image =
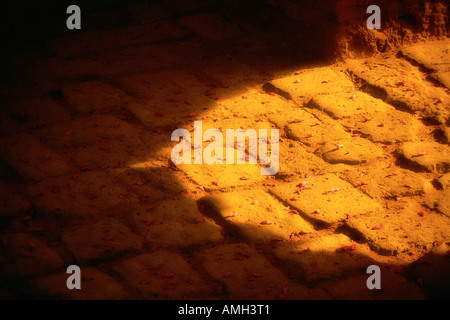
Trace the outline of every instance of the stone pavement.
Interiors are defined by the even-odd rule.
[[[199,2],[192,8],[171,7],[156,3],[133,7],[117,18],[129,23],[53,39],[44,52],[24,58],[17,78],[2,89],[2,98],[9,107],[2,110],[1,123],[0,298],[80,299],[419,299],[449,296],[450,199],[449,195],[450,145],[449,39],[402,48],[397,55],[389,54],[358,60],[345,60],[330,64],[292,63],[292,55],[282,55],[290,42],[274,37],[264,42],[253,36],[251,24],[239,29],[225,14]],[[185,127],[192,132],[194,119],[203,121],[203,129],[280,129],[280,169],[276,176],[261,176],[260,165],[192,164],[174,165],[170,162],[172,130]],[[66,289],[67,267],[74,264],[82,269],[82,290]],[[367,267],[376,264],[382,269],[382,290],[367,290]],[[114,24],[107,15],[96,20]],[[179,16],[177,10],[191,13]]]

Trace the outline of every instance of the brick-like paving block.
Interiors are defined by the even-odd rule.
[[[324,146],[318,151],[324,160],[332,164],[341,163],[352,165],[374,161],[385,157],[382,149],[366,139],[358,137],[354,137],[349,139],[337,140],[326,142]]]
[[[228,299],[279,299],[285,294],[287,298],[295,296],[305,298],[309,295],[313,299],[327,296],[323,291],[293,285],[284,274],[277,269],[262,255],[252,248],[245,244],[229,244],[211,248],[196,252],[194,257],[205,269],[208,274],[214,279],[221,282],[226,289]]]
[[[246,160],[244,164],[237,164],[234,160],[234,164],[226,163],[226,158],[221,165],[217,163],[209,164],[204,163],[200,164],[194,164],[194,156],[192,158],[191,164],[180,164],[176,166],[188,175],[194,182],[208,191],[213,190],[231,190],[237,188],[248,187],[265,179],[265,175],[261,175],[261,168],[257,162],[257,164],[253,164]],[[235,160],[238,153],[236,149],[228,148],[223,148],[223,156],[225,157],[228,149],[235,153]],[[216,159],[220,159],[218,155]]]
[[[438,243],[449,240],[450,222],[449,218],[433,212],[424,209],[420,206],[409,200],[402,208],[398,210],[394,209],[384,210],[351,218],[346,221],[347,225],[356,230],[367,239],[372,249],[384,255],[395,255],[406,252],[410,252],[417,248],[420,249],[430,250],[434,243]]]
[[[23,100],[12,105],[11,108],[12,117],[19,121],[30,125],[30,127],[37,128],[45,128],[49,126],[63,122],[69,121],[71,116],[68,110],[62,105],[50,97],[42,96],[41,97],[31,98]],[[45,110],[45,112],[41,111]]]
[[[348,92],[350,97],[352,94],[353,83],[344,72],[336,68],[326,67],[301,70],[301,74],[295,75],[273,80],[270,83],[275,87],[289,94],[293,100],[299,103],[308,101],[317,95],[331,94],[343,92]]]
[[[347,215],[356,216],[364,213],[376,211],[380,209],[381,205],[353,187],[351,184],[337,177],[335,174],[327,174],[314,176],[278,185],[271,189],[271,192],[294,208],[298,210],[312,220],[318,220],[330,224],[346,219]],[[307,189],[301,188],[302,180],[306,182]],[[349,199],[352,199],[352,204],[349,206]]]
[[[379,161],[367,165],[357,166],[345,171],[341,172],[340,177],[349,182],[356,188],[373,198],[380,199],[394,199],[398,196],[406,197],[424,194],[426,190],[431,187],[431,183],[422,175],[400,167],[392,166],[386,161]]]
[[[297,176],[299,174],[303,176],[308,175],[315,175],[329,165],[320,157],[306,150],[304,146],[302,146],[300,142],[287,140],[280,143],[279,158],[279,175]]]
[[[71,214],[82,216],[95,215],[120,206],[132,203],[137,200],[137,195],[128,192],[126,188],[115,181],[113,177],[102,171],[85,171],[71,175],[45,179],[29,187],[28,192],[34,204],[38,208],[47,212],[55,212]]]
[[[214,56],[200,60],[194,65],[190,64],[189,69],[193,74],[197,74],[200,79],[204,79],[203,83],[209,87],[208,92],[212,98],[218,97],[217,102],[221,102],[221,99],[232,97],[241,97],[245,99],[247,92],[255,88],[255,86],[259,87],[269,79],[267,75],[257,68],[240,60],[238,56],[229,54],[222,55],[218,56]]]
[[[443,84],[447,89],[450,89],[450,71],[444,71],[446,72],[441,72],[433,73],[432,76],[433,77]]]
[[[450,115],[448,107],[449,95],[444,88],[433,85],[426,79],[427,75],[421,72],[419,68],[402,59],[391,59],[380,62],[373,59],[363,60],[347,60],[346,62],[350,70],[360,78],[367,82],[365,90],[400,108],[419,114],[426,117],[430,117],[442,123],[446,123]]]
[[[82,171],[86,171],[100,169],[100,170],[104,169],[130,166],[141,160],[149,155],[149,151],[145,144],[139,139],[135,138],[125,139],[116,139],[111,138],[103,140],[98,140],[94,143],[66,149],[64,152],[75,167]]]
[[[366,268],[375,262],[369,255],[371,251],[365,246],[356,244],[348,237],[342,234],[323,235],[315,234],[313,235],[304,235],[299,237],[298,241],[292,241],[280,243],[274,250],[276,257],[284,262],[287,268],[288,272],[308,283],[318,282],[318,280],[329,279],[342,276],[352,271]]]
[[[297,107],[294,103],[287,101],[283,106],[283,110],[276,111],[273,115],[270,116],[270,121],[275,124],[278,128],[283,129],[289,132],[289,128],[288,125],[299,124],[301,123],[307,126],[314,126],[319,124],[320,120],[315,117],[309,110],[303,107]],[[302,137],[306,137],[306,135],[302,135],[296,136],[297,139],[301,139]]]
[[[71,290],[67,288],[66,282],[71,275],[64,272],[62,273],[53,274],[34,279],[31,284],[33,289],[39,292],[39,297],[46,299],[79,300],[122,300],[131,299],[132,295],[128,292],[111,276],[94,268],[80,266],[81,274],[81,289],[79,290],[75,289]]]
[[[419,169],[431,172],[447,173],[450,168],[450,147],[439,143],[426,141],[421,141],[419,142],[407,142],[401,145],[399,149],[399,154],[415,167]]]
[[[397,110],[392,106],[363,92],[354,92],[353,94],[343,93],[338,93],[331,95],[324,95],[318,96],[307,105],[316,108],[325,112],[335,119],[341,119],[340,123],[348,129],[352,134],[362,134],[375,142],[390,143],[394,143],[398,141],[408,141],[412,140],[416,137],[419,124],[418,119],[408,113]]]
[[[288,137],[301,142],[311,148],[311,151],[315,151],[319,147],[327,142],[332,141],[351,138],[350,133],[346,132],[344,128],[337,122],[326,116],[322,117],[319,119],[315,116],[305,112],[302,116],[292,119],[285,129]]]
[[[231,112],[234,117],[246,118],[258,121],[269,121],[275,123],[273,120],[272,115],[278,113],[286,117],[287,110],[292,111],[297,109],[294,103],[278,96],[273,96],[274,93],[266,93],[257,88],[250,88],[241,95],[237,95],[223,98],[218,100],[218,103],[227,115]],[[285,126],[277,125],[280,129]]]
[[[64,157],[56,153],[43,143],[36,137],[30,134],[18,134],[20,135],[10,136],[11,142],[6,145],[0,153],[9,164],[15,168],[19,174],[27,178],[38,180],[48,177],[52,177],[64,175],[70,173],[71,165]]]
[[[448,61],[450,61],[450,42],[447,38],[446,40],[432,41],[425,43],[421,43],[406,47],[401,49],[401,53],[408,58],[413,60],[422,65],[428,69],[438,72],[441,71],[450,71],[450,67],[448,65]]]
[[[62,92],[65,102],[75,111],[85,115],[88,115],[94,111],[98,111],[107,112],[113,110],[119,109],[128,102],[129,97],[120,89],[102,81],[86,81],[84,82],[72,83],[63,85]]]
[[[200,205],[207,212],[214,216],[220,223],[225,225],[225,229],[229,228],[233,232],[238,231],[240,235],[252,242],[260,242],[280,240],[287,240],[293,234],[299,234],[310,233],[314,231],[312,226],[298,215],[291,212],[280,203],[262,190],[253,190],[239,191],[210,196],[200,199]]]
[[[203,216],[198,209],[197,204],[194,200],[187,198],[176,200],[172,200],[159,202],[151,211],[138,211],[131,214],[129,218],[133,228],[143,235],[147,242],[160,245],[164,247],[189,247],[195,245],[199,245],[223,241],[222,230],[212,219]]]
[[[76,116],[69,120],[49,126],[40,128],[36,132],[43,142],[55,148],[62,150],[72,151],[78,148],[93,145],[100,145],[103,143],[106,147],[106,141],[114,140],[122,142],[125,144],[130,144],[136,147],[138,139],[142,133],[142,129],[137,125],[129,122],[110,114],[95,114],[86,117],[80,115]]]
[[[80,263],[95,259],[103,259],[108,258],[115,254],[141,249],[142,245],[140,237],[133,233],[130,229],[115,218],[106,218],[94,223],[82,226],[74,230],[65,231],[62,235],[62,239],[65,244],[72,253],[78,262]]]
[[[186,178],[182,172],[174,171],[166,167],[162,167],[155,166],[155,162],[152,161],[135,163],[126,168],[122,168],[110,169],[109,172],[113,181],[120,182],[126,189],[132,200],[134,195],[144,201],[141,197],[145,197],[146,200],[154,201],[184,194],[188,191],[185,182]]]
[[[219,284],[208,280],[202,273],[193,266],[179,253],[161,250],[152,253],[139,255],[119,262],[114,264],[113,269],[116,272],[125,280],[127,284],[134,288],[138,291],[137,299],[189,299],[210,297],[215,295],[219,288]]]
[[[2,244],[0,245],[2,253],[0,256],[0,268],[2,275],[7,275],[13,277],[22,277],[40,275],[56,270],[63,267],[64,262],[57,252],[53,249],[47,246],[43,240],[28,234],[19,232],[17,233],[5,232],[2,236]]]
[[[390,110],[385,112],[375,111],[371,113],[367,113],[360,117],[352,118],[348,118],[341,121],[341,124],[346,127],[352,132],[352,135],[360,135],[376,143],[393,144],[393,143],[411,141],[416,140],[420,131],[424,127],[417,118],[410,114],[402,111],[394,110]]]
[[[198,81],[196,77],[183,71],[170,71],[172,72],[164,71],[147,77],[141,76],[125,79],[128,85],[132,85],[133,81],[141,81],[148,82],[148,89],[145,100],[132,101],[127,107],[133,114],[137,118],[147,127],[152,128],[167,125],[174,125],[174,131],[181,122],[192,122],[200,116],[204,109],[216,106],[215,101],[207,95],[208,87]]]
[[[323,111],[335,119],[342,119],[367,116],[367,115],[371,115],[376,111],[384,113],[390,111],[395,110],[393,107],[379,99],[375,98],[367,93],[359,91],[355,91],[347,92],[344,91],[331,94],[318,95],[307,104],[308,107],[316,108]]]

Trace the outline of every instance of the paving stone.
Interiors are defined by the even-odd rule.
[[[295,289],[290,287],[292,283],[277,269],[271,265],[267,259],[246,244],[230,244],[215,247],[196,252],[194,258],[199,261],[209,275],[214,279],[221,282],[225,288],[228,299],[236,300],[249,299],[279,299],[285,292],[287,296],[296,294],[306,296],[310,291],[313,299],[321,295],[326,296],[323,292],[319,292],[316,290],[309,290],[304,287]]]
[[[135,257],[115,263],[113,269],[125,280],[127,284],[134,288],[138,291],[138,299],[200,299],[217,295],[219,284],[208,280],[204,274],[178,253],[162,250],[147,254],[141,254]]]
[[[328,224],[334,223],[346,219],[347,215],[356,216],[364,213],[376,211],[381,209],[381,205],[356,189],[350,184],[334,175],[335,174],[328,174],[313,176],[306,179],[299,179],[297,181],[280,184],[271,189],[271,192],[310,219]],[[301,180],[306,181],[307,188],[300,191]],[[349,206],[348,199],[352,199],[353,205]]]
[[[80,266],[81,272],[81,289],[79,290],[75,289],[71,290],[67,288],[66,282],[70,275],[64,272],[50,275],[34,279],[32,282],[33,289],[39,293],[39,297],[46,299],[79,300],[120,300],[131,299],[132,297],[116,280],[107,274],[91,267],[86,267]]]
[[[26,99],[13,104],[10,108],[13,118],[21,124],[27,124],[35,130],[37,128],[47,127],[59,123],[67,121],[70,119],[70,114],[67,109],[50,97],[39,97]],[[41,111],[45,110],[45,112]]]
[[[423,141],[418,142],[407,142],[400,146],[399,150],[399,154],[407,160],[412,166],[421,170],[444,173],[448,172],[450,168],[450,146],[444,145],[435,142]]]
[[[222,224],[224,224],[225,229],[230,229],[233,233],[237,230],[242,237],[253,242],[262,242],[289,239],[292,234],[299,234],[310,233],[314,231],[311,225],[304,220],[299,216],[290,212],[284,206],[262,190],[254,190],[238,191],[205,197],[200,200],[200,205],[205,211],[209,213]]]
[[[331,94],[325,94],[317,96],[306,105],[310,107],[316,108],[323,111],[335,119],[342,119],[367,116],[371,115],[375,112],[380,112],[384,113],[390,111],[395,110],[393,107],[374,97],[362,91],[352,91],[348,92],[342,91]]]
[[[148,92],[146,101],[138,101],[130,103],[127,107],[146,127],[152,128],[167,125],[174,125],[174,131],[180,123],[193,121],[206,108],[215,107],[215,101],[206,95],[207,87],[202,84],[193,76],[182,71],[176,72],[162,72],[157,75],[153,74],[149,83],[150,90]],[[132,81],[128,78],[127,81]]]
[[[44,143],[52,147],[61,150],[70,150],[74,148],[78,148],[100,143],[104,141],[113,140],[130,143],[130,140],[139,140],[139,137],[142,132],[138,126],[115,116],[111,114],[95,114],[88,116],[76,116],[69,120],[39,129],[36,133]]]
[[[440,82],[448,89],[450,89],[450,71],[446,71],[444,72],[437,72],[430,75]]]
[[[322,148],[318,152],[324,160],[332,164],[341,163],[352,165],[374,161],[385,157],[385,156],[381,148],[367,140],[363,138],[356,137],[348,139],[337,140],[326,142]]]
[[[376,143],[391,144],[401,142],[412,141],[417,140],[420,132],[423,127],[417,118],[407,113],[396,110],[392,110],[387,112],[383,112],[375,111],[369,115],[367,114],[358,119],[352,118],[345,119],[340,123],[352,131],[352,135],[360,135]]]
[[[192,151],[192,159],[191,164],[180,164],[176,167],[183,172],[198,185],[202,187],[207,191],[216,190],[223,190],[223,191],[247,187],[264,180],[266,178],[261,173],[261,167],[257,164],[253,164],[246,160],[244,164],[237,164],[236,161],[238,154],[237,149],[227,148],[223,148],[223,155],[226,156],[228,150],[235,154],[235,159],[234,164],[228,163],[227,165],[226,160],[221,164],[215,163],[211,164],[207,164],[204,162],[201,164],[194,164],[194,154]],[[220,161],[221,157],[219,155],[215,158],[215,161]]]
[[[82,226],[74,231],[68,230],[62,234],[62,240],[75,257],[78,263],[80,263],[95,259],[104,259],[123,252],[137,250],[141,249],[142,245],[140,238],[127,227],[118,220],[114,218],[106,218],[94,223]]]
[[[165,247],[189,247],[195,245],[200,245],[223,241],[222,230],[212,219],[202,216],[198,209],[197,204],[194,200],[187,198],[176,200],[172,200],[159,202],[150,212],[142,210],[132,213],[129,219],[135,230],[144,236],[147,242]]]
[[[67,160],[46,146],[36,137],[30,134],[17,134],[19,135],[10,136],[9,138],[11,142],[7,144],[1,152],[2,155],[7,162],[16,169],[18,173],[24,177],[37,180],[47,177],[53,177],[67,174],[70,172],[71,166]]]
[[[262,84],[269,80],[269,76],[256,67],[239,59],[238,55],[228,54],[207,58],[203,58],[194,65],[190,63],[189,68],[193,74],[198,75],[199,79],[203,79],[203,83],[209,87],[208,93],[212,98],[216,98],[219,104],[223,98],[238,96],[246,97],[247,92],[255,88],[260,88]]]
[[[148,154],[148,150],[140,139],[134,139],[118,140],[109,138],[111,139],[97,140],[95,143],[67,149],[65,153],[75,167],[83,171],[95,170],[98,169],[102,170],[104,169],[130,166],[140,161]]]
[[[374,142],[389,143],[394,143],[398,141],[409,141],[415,139],[417,135],[418,120],[413,116],[405,112],[399,111],[390,105],[363,92],[354,92],[355,98],[346,93],[338,93],[331,95],[320,95],[307,105],[316,108],[325,112],[335,119],[341,119],[340,123],[351,130],[351,134],[362,134]],[[346,103],[337,103],[337,101],[341,101]]]
[[[445,89],[433,85],[426,79],[427,75],[421,72],[418,67],[413,66],[406,61],[399,59],[391,59],[380,62],[373,59],[363,60],[347,60],[346,63],[350,70],[358,77],[367,82],[363,89],[379,97],[398,108],[421,115],[421,116],[430,117],[441,123],[445,123],[449,117],[448,105],[449,97]]]
[[[310,151],[314,151],[322,145],[329,141],[332,141],[351,138],[350,134],[344,130],[344,128],[338,123],[327,117],[322,117],[318,119],[315,115],[304,113],[299,117],[292,119],[285,129],[288,137],[301,142],[309,147]]]
[[[112,110],[120,109],[128,100],[127,95],[119,89],[101,81],[86,81],[73,84],[63,85],[62,91],[65,102],[77,112],[86,115],[88,115],[94,111],[108,112]]]
[[[23,277],[40,275],[62,268],[64,263],[62,259],[55,250],[47,246],[43,240],[28,234],[20,232],[15,233],[9,232],[5,232],[2,236],[3,242],[1,246],[2,248],[2,254],[0,257],[0,269],[2,274],[11,277]]]
[[[133,193],[128,192],[126,188],[115,181],[113,177],[102,171],[87,171],[61,177],[45,179],[33,185],[28,188],[28,193],[35,207],[45,212],[67,217],[84,217],[93,216],[112,211],[123,206],[130,205],[138,201],[138,195]]]
[[[296,176],[300,175],[302,176],[319,174],[328,164],[321,158],[312,153],[308,152],[300,142],[294,141],[284,141],[280,143],[279,160],[279,175]]]
[[[381,276],[381,289],[368,289],[366,284],[367,280],[370,276],[370,274],[366,274],[365,270],[347,277],[344,279],[338,279],[327,282],[322,285],[318,285],[318,287],[324,287],[329,294],[336,300],[421,300],[425,299],[423,292],[419,285],[409,281],[402,276],[392,271],[387,267],[380,266]]]
[[[298,109],[293,103],[278,96],[274,96],[270,94],[263,92],[259,89],[255,88],[249,88],[244,94],[243,96],[239,95],[228,97],[218,100],[219,105],[223,107],[220,109],[227,113],[227,114],[232,113],[234,117],[246,118],[255,120],[260,119],[266,121],[274,122],[272,115],[277,114],[285,119],[290,112]],[[283,128],[285,126],[280,123],[279,128]],[[289,121],[289,119],[284,120]]]
[[[448,232],[450,228],[450,222],[449,218],[436,213],[430,212],[411,201],[402,204],[403,208],[399,209],[385,209],[381,211],[363,215],[347,220],[346,224],[360,233],[367,239],[372,249],[383,255],[395,255],[406,252],[411,252],[417,249],[430,250],[434,243],[439,243],[443,241],[448,241]]]
[[[283,110],[279,110],[270,115],[270,121],[275,124],[279,128],[285,130],[290,134],[290,129],[289,125],[299,124],[303,124],[311,127],[317,125],[321,122],[317,117],[307,109],[303,107],[299,107],[291,102],[287,101],[282,105]],[[291,138],[300,139],[304,136],[292,136]]]
[[[354,167],[340,173],[339,177],[349,182],[356,188],[373,198],[380,199],[395,199],[397,196],[408,197],[424,194],[431,186],[431,182],[420,174],[395,166],[391,167],[387,161],[380,161],[362,166]]]
[[[300,104],[308,101],[318,95],[331,94],[347,92],[351,98],[352,94],[352,88],[354,88],[354,84],[350,80],[342,71],[336,68],[324,67],[320,68],[308,69],[301,70],[301,74],[295,75],[273,80],[270,83],[275,87],[289,94],[293,100]]]
[[[401,49],[401,53],[406,56],[406,57],[415,61],[428,69],[435,71],[450,71],[450,67],[448,66],[448,62],[450,59],[450,42],[448,40],[432,41],[425,43],[421,43],[406,47]]]
[[[188,190],[184,181],[186,179],[182,173],[174,171],[166,167],[162,167],[155,166],[155,162],[151,161],[145,162],[137,163],[125,168],[112,169],[109,171],[111,175],[111,179],[120,183],[126,188],[127,192],[137,195],[140,199],[143,195],[147,200],[154,201],[185,194]],[[164,164],[167,166],[167,160]]]
[[[299,236],[297,241],[284,242],[279,244],[274,250],[276,257],[284,262],[289,272],[299,279],[310,284],[325,279],[331,279],[335,277],[341,277],[347,273],[367,267],[372,264],[374,264],[374,260],[369,256],[369,249],[365,246],[356,244],[348,237],[342,234],[322,235],[316,234]]]

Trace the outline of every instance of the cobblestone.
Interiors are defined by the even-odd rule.
[[[92,28],[50,40],[44,51],[25,53],[16,77],[0,91],[6,106],[0,112],[0,251],[0,298],[33,297],[59,299],[421,299],[448,294],[448,251],[450,247],[449,144],[448,40],[423,43],[370,57],[317,64],[304,60],[303,55],[317,59],[314,47],[293,52],[292,44],[308,26],[317,27],[310,15],[326,7],[324,1],[304,5],[284,0],[257,3],[262,6],[261,22],[233,15],[222,2],[169,0],[132,6],[124,12],[113,11],[85,20]],[[279,129],[279,171],[273,176],[261,176],[262,164],[173,164],[170,153],[177,142],[170,139],[173,130],[184,127],[193,135],[194,121],[202,121],[203,132],[207,129]],[[82,269],[82,290],[68,290],[66,268],[77,263]],[[368,290],[366,285],[368,265],[381,267],[382,290]],[[236,11],[252,12],[252,4],[235,2]],[[283,32],[274,33],[267,28],[269,20],[281,25]],[[236,149],[223,147],[225,162],[227,150],[236,155]]]

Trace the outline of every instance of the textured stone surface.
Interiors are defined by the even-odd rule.
[[[65,232],[62,236],[63,241],[74,256],[79,262],[85,262],[94,259],[103,259],[122,252],[133,250],[139,250],[142,245],[140,238],[131,232],[129,228],[116,219],[112,218],[108,218],[92,224],[86,225],[72,231]]]
[[[260,190],[249,190],[245,191],[232,192],[204,198],[200,199],[200,206],[226,228],[236,231],[244,238],[252,242],[282,240],[287,240],[291,235],[296,233],[300,234],[313,232],[314,230],[311,225],[304,220],[298,215],[291,212],[268,194]]]
[[[65,34],[42,40],[47,31],[56,36],[61,30],[40,14],[46,28],[37,22],[28,28],[28,19],[3,33],[7,43],[25,40],[18,55],[7,45],[0,94],[4,106],[0,112],[0,298],[109,299],[415,299],[448,297],[448,255],[450,216],[448,190],[449,99],[448,84],[448,41],[428,42],[449,32],[444,1],[422,4],[418,0],[383,3],[383,30],[368,30],[363,22],[367,4],[353,0],[298,2],[289,0],[249,1],[193,1],[169,0],[130,4],[117,0],[83,7],[83,29]],[[171,133],[181,127],[193,133],[194,120],[203,121],[203,129],[279,129],[280,170],[273,176],[261,176],[262,164],[173,164]],[[66,289],[66,268],[77,263],[82,271],[82,291]],[[367,267],[373,264],[381,267],[382,290],[367,290]],[[39,35],[41,50],[33,50],[34,42],[13,33],[22,27],[27,35]],[[408,43],[422,41],[410,49]],[[202,141],[205,148],[212,142]]]
[[[334,223],[342,220],[346,218],[348,214],[354,216],[365,213],[375,211],[381,208],[381,205],[357,190],[347,182],[332,174],[326,174],[324,175],[312,176],[302,181],[299,179],[294,182],[279,185],[273,188],[271,192],[281,199],[285,201],[293,208],[298,210],[310,219],[321,221],[328,224]],[[300,190],[299,186],[303,181],[307,182],[307,189]],[[349,206],[348,199],[353,199],[353,204]]]

